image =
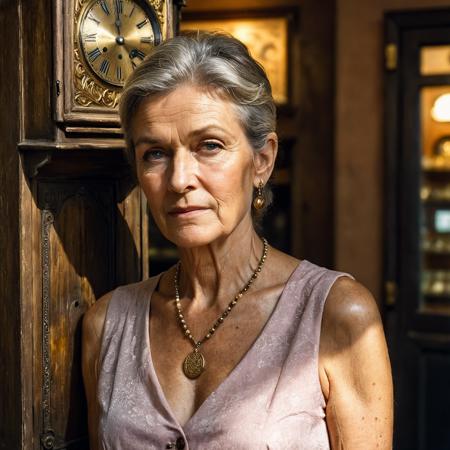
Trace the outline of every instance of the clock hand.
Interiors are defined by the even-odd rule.
[[[116,12],[116,18],[117,16],[115,23],[119,37],[121,34],[121,29],[120,31],[121,22],[119,16],[118,12],[117,14]]]
[[[117,30],[119,36],[121,36],[120,25],[121,27],[120,13],[119,8],[117,3],[116,1],[115,11],[116,15],[116,19],[115,23]]]

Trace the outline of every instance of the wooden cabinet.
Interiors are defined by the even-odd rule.
[[[447,150],[450,133],[450,103],[444,104],[450,96],[450,10],[432,10],[403,13],[391,13],[386,16],[386,215],[385,279],[387,289],[386,326],[394,373],[396,419],[395,424],[395,449],[441,450],[450,448],[450,414],[446,406],[450,401],[450,386],[448,382],[450,363],[450,228],[450,155]]]
[[[0,400],[0,449],[88,449],[86,407],[80,367],[81,317],[95,299],[118,285],[140,280],[148,276],[148,235],[146,206],[123,155],[124,142],[120,133],[116,103],[102,105],[86,102],[82,105],[78,95],[80,86],[87,89],[95,82],[98,89],[106,87],[89,72],[89,80],[78,78],[79,62],[76,58],[76,22],[80,9],[95,3],[91,1],[31,0],[15,2],[7,0],[0,8],[0,32],[5,44],[0,51],[2,82],[0,86],[1,115],[0,128],[0,211],[2,226],[0,237]],[[143,8],[153,6],[160,8],[164,37],[174,34],[179,2],[137,0]],[[121,2],[106,1],[107,7],[113,8]]]

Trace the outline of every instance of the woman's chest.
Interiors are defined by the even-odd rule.
[[[276,299],[270,300],[271,306],[266,303],[265,308],[258,308],[250,303],[242,306],[240,311],[234,311],[217,329],[213,336],[202,344],[199,349],[204,359],[204,371],[195,379],[188,378],[183,371],[183,364],[186,358],[194,349],[193,342],[186,338],[173,313],[162,313],[151,315],[150,326],[151,360],[162,390],[172,410],[181,425],[186,423],[211,394],[224,384],[232,373],[239,367],[241,362],[247,358],[255,342],[262,333],[276,304]],[[196,340],[201,340],[214,322],[214,316],[206,315],[196,318],[190,317],[187,322],[193,335]]]

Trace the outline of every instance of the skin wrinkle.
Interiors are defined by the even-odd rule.
[[[211,99],[217,99],[229,103],[230,108],[233,113],[239,121],[239,125],[243,128],[245,128],[245,121],[242,116],[243,114],[242,109],[237,105],[229,102],[229,98],[226,93],[222,91],[219,87],[212,87],[201,85],[186,83],[179,85],[177,89],[181,89],[184,87],[193,87],[197,89],[207,96]],[[167,96],[165,94],[160,96],[156,95],[149,100],[153,102],[159,99],[163,99]],[[150,99],[144,100],[139,103],[135,116],[138,114],[138,110],[142,108],[142,104]],[[134,143],[132,138],[131,143],[135,152],[136,150],[136,143]],[[200,101],[197,106],[201,107],[204,105]],[[131,123],[131,129],[133,129],[133,120]],[[255,152],[257,152],[261,149],[254,149]],[[206,113],[209,113],[210,111],[206,109]],[[219,124],[221,118],[219,113]],[[176,115],[175,111],[173,114]]]
[[[187,275],[183,272],[181,272],[180,282],[181,292],[184,293],[184,297],[189,297],[194,298],[196,295],[211,299],[211,303],[207,305],[208,308],[215,303],[214,299],[220,298],[220,291],[224,289],[220,282],[216,284],[212,296],[200,286],[195,285],[193,289],[190,288],[191,284],[188,279]],[[250,255],[250,271],[240,267],[236,272],[237,284],[242,285],[248,281],[249,275],[252,272],[251,267],[256,267],[259,260],[259,249],[256,242],[253,238],[250,243],[250,250],[243,252]],[[205,266],[203,257],[193,257],[190,253],[186,252],[185,259],[195,272],[203,274],[203,279],[212,276],[209,265]],[[207,250],[216,273],[220,271],[227,263],[230,259],[227,255],[219,256],[208,247]],[[184,309],[194,314],[202,311],[202,308],[197,309],[193,301]],[[218,307],[216,312],[222,313],[222,307]]]
[[[336,412],[335,406],[331,404],[331,409],[333,416],[334,422],[336,426],[337,432],[335,436],[336,441],[337,439],[338,450],[344,449],[343,433],[342,433],[341,429],[341,425],[338,419],[338,415]]]

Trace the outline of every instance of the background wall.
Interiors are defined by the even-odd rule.
[[[336,89],[335,164],[335,265],[338,270],[348,271],[369,288],[378,300],[382,301],[383,223],[383,169],[384,161],[383,138],[383,87],[384,65],[383,17],[385,11],[419,8],[450,7],[449,0],[337,0],[336,25]]]

